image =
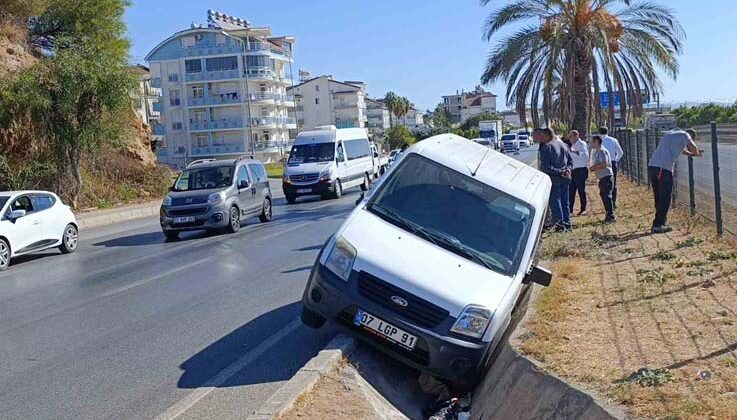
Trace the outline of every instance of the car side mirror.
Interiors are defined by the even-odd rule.
[[[8,217],[9,220],[14,221],[25,216],[26,216],[26,210],[20,209],[21,210],[17,210],[11,211]]]
[[[365,194],[362,192],[359,197],[355,202],[355,205],[358,206],[364,199]]]
[[[522,282],[526,284],[535,283],[544,286],[549,286],[552,280],[552,272],[544,267],[537,266],[533,266],[531,270],[525,277]]]

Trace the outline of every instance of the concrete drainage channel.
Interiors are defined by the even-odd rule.
[[[337,371],[341,383],[348,382],[347,388],[358,387],[361,393],[353,393],[364,399],[367,408],[359,418],[393,419],[400,418],[420,419],[428,416],[423,410],[437,403],[436,393],[429,395],[427,382],[420,378],[420,373],[400,364],[369,346],[358,344],[349,336],[339,335],[330,342],[328,346],[302,368],[249,419],[294,418],[355,418],[320,411],[318,415],[300,412],[295,415],[296,405],[310,405],[310,401],[297,403],[301,400],[307,399],[315,386],[323,377]],[[456,417],[450,416],[444,418],[481,420],[494,419],[542,419],[557,418],[618,419],[626,418],[625,413],[617,407],[606,406],[585,392],[544,371],[540,366],[515,350],[509,339],[505,339],[505,344],[500,348],[495,362],[471,396],[471,413],[461,413]],[[510,333],[513,342],[518,331]]]

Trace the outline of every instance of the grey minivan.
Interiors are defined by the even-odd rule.
[[[260,161],[250,158],[242,157],[237,159],[223,160],[202,160],[191,163],[179,176],[164,199],[160,212],[160,225],[167,239],[176,239],[181,231],[223,229],[230,233],[236,233],[240,228],[242,219],[258,216],[261,222],[269,222],[272,217],[272,196],[265,168]]]

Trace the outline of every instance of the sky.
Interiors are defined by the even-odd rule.
[[[271,26],[274,35],[292,35],[296,37],[294,73],[299,69],[308,70],[313,76],[329,74],[338,80],[361,80],[367,83],[370,96],[381,97],[390,90],[407,97],[422,110],[434,108],[444,94],[452,94],[461,89],[471,90],[478,84],[487,56],[493,45],[482,41],[482,30],[485,18],[505,0],[492,0],[483,8],[478,0],[285,0],[279,1],[211,0],[134,0],[125,16],[132,45],[131,55],[134,61],[142,61],[148,52],[160,42],[175,32],[206,21],[208,8],[248,20],[255,26]],[[673,9],[686,31],[687,36],[685,52],[680,58],[681,69],[676,82],[663,77],[665,90],[660,100],[667,103],[698,102],[734,102],[737,97],[737,44],[734,31],[737,24],[737,8],[734,0],[654,0]],[[498,96],[497,109],[506,109],[504,94],[506,87],[503,81],[484,87]]]

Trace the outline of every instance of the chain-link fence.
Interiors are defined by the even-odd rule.
[[[692,158],[682,155],[677,162],[674,175],[674,184],[673,205],[686,207],[693,216],[700,215],[715,223],[717,232],[720,236],[725,231],[737,236],[737,124],[712,124],[693,128],[697,133],[696,144],[703,152],[703,157]],[[650,182],[647,168],[649,159],[665,133],[661,130],[649,130],[620,130],[613,134],[619,139],[625,154],[619,165],[623,173],[633,181],[641,185],[648,186]]]

